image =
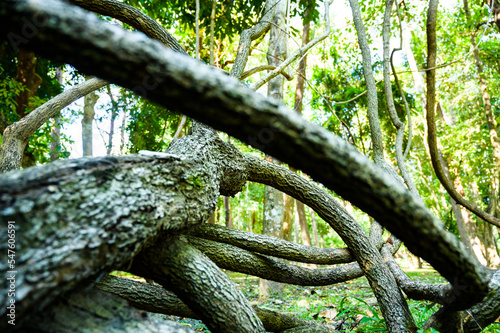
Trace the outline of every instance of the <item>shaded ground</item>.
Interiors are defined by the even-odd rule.
[[[343,332],[382,332],[387,331],[375,298],[365,277],[345,283],[331,286],[317,287],[305,287],[289,285],[285,285],[283,298],[271,297],[265,302],[259,302],[259,279],[252,276],[231,272],[227,272],[231,279],[236,283],[253,305],[257,305],[264,308],[286,312],[305,319],[311,319],[321,321]],[[409,306],[418,326],[425,322],[431,314],[437,310],[437,306],[431,302],[409,300]],[[419,268],[403,268],[410,278],[430,283],[445,283],[445,281],[436,271],[429,267]],[[170,320],[174,319],[201,332],[211,332],[199,321],[186,318],[169,318]],[[500,317],[495,324],[490,326],[482,332],[495,333],[500,333]]]

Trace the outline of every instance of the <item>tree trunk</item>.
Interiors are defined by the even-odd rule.
[[[288,241],[291,241],[293,237],[293,229],[295,201],[291,196],[285,194],[284,197],[284,212],[283,221],[282,238]]]
[[[51,133],[52,141],[50,145],[50,160],[53,161],[57,160],[59,157],[61,149],[60,135],[61,125],[61,115],[59,114],[52,118]],[[59,84],[63,85],[63,73],[62,69],[56,69],[56,76]]]
[[[125,137],[126,130],[127,124],[127,113],[128,112],[124,111],[122,117],[122,119],[120,131],[120,151],[119,149],[120,154],[123,154],[126,146]]]
[[[483,72],[483,66],[480,57],[475,37],[473,33],[471,33],[471,44],[475,61],[480,86],[481,90],[485,116],[489,131],[490,143],[493,149],[493,154],[495,163],[497,170],[496,175],[500,178],[500,141],[498,133],[496,120],[492,110],[491,99],[488,89],[488,85]],[[471,16],[467,0],[463,0],[466,17],[469,26],[472,24],[471,20]],[[498,19],[499,8],[496,8],[496,15],[495,20]],[[490,0],[491,4],[492,0]]]
[[[111,111],[110,128],[108,136],[108,142],[106,151],[106,155],[110,155],[112,151],[113,145],[113,139],[115,124],[115,118],[117,117],[118,111],[118,104],[114,97],[112,93],[109,84],[107,87],[107,91],[109,96],[111,100],[112,107]]]
[[[37,61],[34,52],[23,49],[20,49],[18,55],[17,70],[16,81],[24,85],[25,89],[16,96],[16,112],[21,119],[33,108],[33,99],[43,79],[36,73],[36,65]]]
[[[223,196],[224,207],[225,217],[225,222],[226,226],[230,228],[234,228],[234,224],[232,216],[232,211],[231,207],[230,198],[226,196]]]
[[[457,228],[459,232],[461,241],[466,247],[470,254],[477,259],[479,259],[475,255],[468,231],[463,217],[461,208],[451,196],[450,198],[450,203],[452,207],[455,217]],[[447,162],[439,150],[439,157],[443,166],[443,169],[446,175],[450,179],[452,179],[449,171],[449,167]],[[462,189],[462,193],[464,191],[460,183],[458,187],[456,182],[455,182],[455,186],[460,194],[460,189]]]
[[[180,139],[169,146],[169,154],[148,156],[126,156],[95,159],[63,160],[41,167],[23,170],[21,179],[14,173],[0,175],[0,211],[4,220],[13,221],[17,229],[32,231],[19,233],[16,246],[16,288],[24,293],[16,295],[16,316],[21,321],[35,309],[42,308],[62,293],[76,287],[79,281],[122,264],[127,261],[161,230],[181,230],[206,221],[213,211],[219,190],[227,195],[234,195],[234,190],[225,191],[233,186],[241,188],[241,183],[236,182],[221,184],[222,174],[227,168],[221,166],[223,161],[234,157],[218,155],[224,151],[231,155],[234,151],[208,131],[202,131],[185,139]],[[0,304],[8,303],[7,292],[0,296]],[[4,234],[2,250],[7,251],[7,233]],[[3,279],[2,289],[8,290],[7,281]],[[0,268],[4,271],[8,271],[6,260]],[[65,232],[60,234],[60,225],[65,225]],[[191,156],[185,160],[180,160],[181,155]],[[46,239],[53,239],[49,248]],[[206,144],[207,140],[215,144]]]
[[[270,31],[269,46],[267,55],[268,65],[277,66],[286,58],[287,52],[286,18],[287,8],[287,0],[278,0],[276,5],[274,14]],[[284,200],[283,193],[266,185],[265,190],[264,205],[263,234],[282,238],[284,218]],[[260,298],[263,299],[273,296],[282,297],[283,291],[283,285],[275,282],[261,279],[259,284],[260,294]],[[268,96],[278,101],[283,101],[284,78],[280,75],[268,82]],[[275,163],[279,163],[276,159]]]
[[[317,227],[317,225],[315,213],[311,208],[309,208],[310,218],[311,216],[311,221],[313,236],[313,246],[319,247],[320,246],[319,241],[319,237]]]
[[[303,203],[299,201],[296,201],[297,212],[300,228],[301,229],[302,243],[305,245],[310,246],[312,245],[310,236],[309,229],[305,212],[305,207]]]
[[[284,216],[284,194],[278,190],[268,186],[265,187],[263,217],[263,227],[262,234],[282,238],[282,231]],[[260,279],[259,284],[259,296],[261,300],[271,297],[283,297],[283,284],[272,281]]]
[[[82,133],[83,155],[84,157],[89,156],[93,156],[93,122],[95,114],[94,108],[99,96],[93,91],[84,96],[83,118],[82,121]],[[86,81],[88,81],[90,77],[86,77]]]

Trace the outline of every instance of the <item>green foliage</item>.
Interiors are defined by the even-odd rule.
[[[17,112],[17,106],[16,97],[27,89],[23,83],[16,81],[18,61],[17,59],[18,53],[13,50],[8,44],[3,44],[3,54],[0,58],[0,123],[7,126],[20,120],[20,116]],[[62,67],[61,63],[48,60],[41,57],[37,57],[35,73],[43,80],[37,90],[35,95],[29,102],[30,107],[26,111],[27,113],[40,106],[63,91],[63,87],[56,78],[56,70]],[[38,164],[47,163],[50,159],[50,145],[53,140],[50,134],[50,120],[30,137],[29,144],[27,148],[28,152],[33,154]],[[62,133],[60,137],[61,145],[57,147],[59,154],[59,158],[67,158],[70,154],[67,148],[71,141],[68,136]],[[69,119],[60,118],[61,127],[70,120]]]
[[[164,108],[141,97],[127,90],[122,90],[119,98],[117,102],[119,111],[123,111],[128,112],[130,120],[127,127],[129,134],[129,145],[126,150],[134,154],[140,150],[163,151],[166,149],[179,123],[180,115],[169,111]]]

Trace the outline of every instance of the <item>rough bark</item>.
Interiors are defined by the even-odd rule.
[[[4,172],[21,168],[22,159],[23,153],[31,135],[43,124],[49,119],[59,113],[61,109],[68,105],[77,99],[98,88],[104,86],[108,82],[95,78],[68,89],[28,114],[17,122],[7,127],[4,133],[1,147],[0,148],[0,172]]]
[[[318,248],[306,246],[291,242],[275,237],[261,235],[215,225],[203,224],[189,232],[190,235],[236,246],[246,250],[298,262],[330,265],[344,263],[348,263],[354,261],[354,259],[347,248],[329,249],[331,248]]]
[[[500,270],[498,269],[491,273],[491,278],[489,284],[489,292],[482,302],[475,305],[469,309],[459,312],[453,311],[446,307],[441,308],[440,310],[431,316],[424,326],[424,329],[432,327],[442,333],[454,333],[458,331],[457,328],[461,328],[466,333],[477,333],[482,332],[485,328],[496,320],[500,313],[500,294],[499,290],[500,284]]]
[[[188,242],[202,252],[221,268],[255,276],[271,281],[275,282],[306,286],[321,286],[334,284],[351,280],[358,277],[362,276],[363,272],[357,263],[343,265],[332,268],[318,269],[311,269],[285,263],[277,259],[254,253],[229,244],[225,244],[194,237],[186,238]]]
[[[14,332],[61,333],[73,332],[80,333],[91,332],[114,333],[118,332],[133,333],[155,333],[159,332],[194,333],[193,329],[171,321],[167,321],[160,317],[145,313],[130,305],[124,299],[106,292],[87,286],[76,291],[63,295],[48,308],[33,315],[31,320],[20,326],[16,325]]]
[[[440,304],[447,304],[452,302],[456,297],[453,291],[453,287],[449,284],[432,284],[411,280],[395,261],[392,254],[387,245],[382,248],[381,252],[392,273],[395,277],[398,283],[398,284],[409,298],[417,300],[428,300]]]
[[[209,329],[216,332],[246,332],[250,333],[265,332],[264,327],[247,300],[225,273],[220,270],[215,264],[198,250],[187,243],[184,239],[175,237],[160,240],[137,256],[134,260],[131,271],[145,277],[152,278],[166,288],[173,287],[172,290],[189,308],[198,313]]]
[[[406,304],[394,279],[371,240],[361,227],[345,210],[335,199],[313,184],[289,170],[273,164],[250,157],[246,157],[249,170],[249,179],[260,183],[269,184],[294,197],[314,209],[341,237],[353,254],[371,285],[380,305],[388,324],[391,329],[406,329],[405,325],[414,326]],[[408,324],[400,324],[404,320],[409,320]],[[408,313],[409,318],[405,317]]]
[[[126,87],[147,92],[148,97],[173,110],[183,109],[192,116],[257,147],[304,171],[370,214],[404,241],[411,251],[427,260],[449,280],[457,279],[456,284],[467,285],[468,289],[462,292],[459,306],[473,304],[487,293],[487,273],[476,265],[456,238],[447,232],[436,218],[401,185],[383,173],[366,158],[336,136],[288,112],[284,106],[268,100],[214,69],[177,54],[139,34],[127,32],[99,21],[97,17],[60,4],[51,0],[12,1],[0,2],[0,33],[8,39],[15,35],[23,37],[21,17],[32,19],[35,12],[51,17],[43,26],[37,26],[38,33],[29,40],[28,46],[50,57],[67,61],[87,73],[102,76]],[[258,132],[264,129],[274,129],[272,143],[263,145],[257,141]],[[89,50],[82,56],[79,45]],[[75,47],[70,48],[60,47],[69,43]],[[183,98],[187,92],[192,98]],[[130,70],[123,72],[124,66]]]
[[[234,148],[228,147],[210,131],[201,129],[194,135],[180,139],[172,143],[168,154],[155,153],[151,156],[130,156],[58,161],[46,166],[0,175],[0,216],[7,221],[14,221],[18,232],[15,270],[17,283],[16,312],[19,318],[26,318],[28,313],[36,308],[41,308],[60,294],[75,287],[79,281],[122,264],[133,256],[161,230],[182,230],[206,221],[212,213],[219,193],[232,194],[240,190],[242,185],[238,177],[226,178],[223,173],[237,174],[236,170],[227,167],[227,162],[222,166],[222,160],[230,159]],[[3,233],[2,251],[7,252],[7,233]],[[6,304],[8,300],[6,292],[0,299],[0,304]],[[0,269],[8,271],[6,261]],[[3,285],[7,290],[8,281],[4,280]],[[217,155],[224,151],[229,155],[225,156]],[[64,232],[60,231],[61,225],[65,225]]]

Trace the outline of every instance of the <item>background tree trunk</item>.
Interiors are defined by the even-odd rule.
[[[230,198],[226,196],[223,196],[224,207],[225,217],[225,222],[226,226],[230,228],[234,228],[234,224],[232,215],[232,211],[231,207]]]
[[[84,103],[82,125],[82,136],[83,152],[83,156],[93,156],[93,122],[95,114],[94,108],[97,101],[99,97],[95,92],[91,92],[84,97]],[[86,82],[91,78],[86,76]]]
[[[316,218],[314,210],[313,211],[310,207],[309,209],[310,217],[311,217],[311,221],[313,236],[313,246],[320,247],[319,241],[319,237],[318,232]]]
[[[284,197],[284,214],[283,219],[282,238],[288,241],[292,241],[293,235],[294,212],[295,205],[295,200],[294,198],[290,196],[285,194]]]
[[[271,27],[270,31],[269,46],[267,55],[268,65],[277,66],[286,58],[287,52],[286,20],[287,4],[287,0],[278,0],[276,5]],[[284,220],[284,200],[283,193],[269,186],[265,186],[265,192],[264,203],[263,234],[278,237],[282,237],[282,233]],[[283,285],[272,281],[260,279],[259,287],[260,291],[260,298],[264,299],[272,295],[282,296],[283,290]],[[268,82],[268,96],[278,101],[283,101],[283,89],[284,81],[283,76],[280,75]],[[274,160],[275,164],[280,161]]]
[[[51,131],[51,136],[53,141],[51,142],[50,149],[51,161],[54,161],[58,159],[60,154],[61,148],[60,136],[61,128],[61,113],[52,118]],[[56,73],[56,77],[59,83],[59,84],[63,85],[63,69],[57,69]]]

